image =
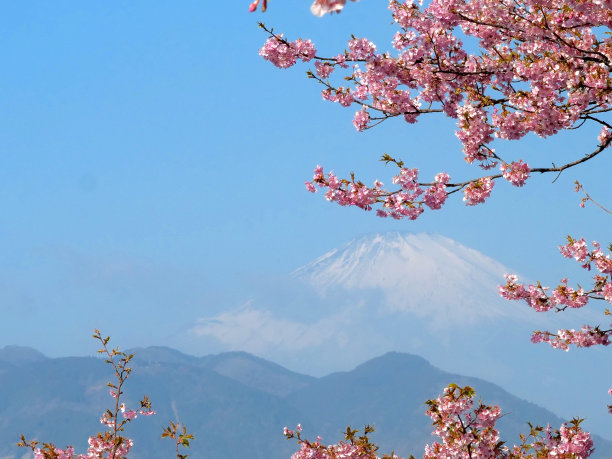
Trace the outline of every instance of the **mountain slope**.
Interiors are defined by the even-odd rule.
[[[190,453],[191,457],[228,459],[242,457],[269,458],[271,453],[281,457],[288,457],[293,447],[282,438],[282,427],[287,423],[297,423],[305,417],[280,397],[249,387],[201,366],[183,363],[135,361],[132,374],[127,382],[124,400],[129,407],[136,407],[139,399],[146,393],[152,401],[156,416],[139,418],[128,426],[126,431],[135,444],[131,457],[157,459],[173,457],[171,442],[159,440],[163,426],[172,420],[184,422],[197,439]],[[28,439],[53,442],[62,447],[73,443],[79,452],[86,449],[88,436],[100,430],[99,418],[103,411],[113,403],[106,386],[111,372],[102,360],[93,358],[67,358],[20,366],[10,373],[0,374],[0,385],[4,390],[0,398],[0,457],[19,457],[24,453],[13,446],[23,432]]]
[[[612,439],[612,418],[604,407],[610,402],[607,391],[611,377],[608,349],[574,349],[566,353],[542,344],[535,345],[529,340],[533,331],[578,328],[584,324],[601,322],[601,314],[592,308],[553,313],[537,313],[523,303],[506,301],[499,297],[496,287],[504,281],[503,274],[512,271],[484,254],[438,234],[392,233],[366,235],[333,250],[295,271],[290,279],[283,278],[238,306],[213,316],[200,318],[190,331],[195,346],[228,350],[246,350],[295,370],[320,376],[334,371],[351,369],[362,362],[389,351],[399,351],[420,355],[436,366],[456,374],[470,374],[492,382],[525,399],[536,399],[545,407],[567,418],[586,417],[585,427]]]
[[[281,396],[285,396],[294,391],[308,386],[315,378],[290,371],[279,365],[257,357],[245,352],[228,352],[215,355],[205,356],[200,359],[202,365],[220,374],[238,381],[250,387],[269,393]]]
[[[505,414],[497,424],[502,438],[509,444],[520,443],[519,433],[529,433],[527,422],[557,428],[563,423],[562,419],[541,407],[516,397],[497,386],[481,379],[451,374],[435,368],[422,358],[412,355],[393,352],[368,361],[349,372],[340,372],[321,378],[306,388],[291,395],[291,399],[297,408],[318,421],[313,425],[303,424],[306,436],[313,437],[320,435],[327,441],[337,441],[348,425],[358,429],[369,423],[377,428],[374,437],[384,452],[394,451],[405,458],[410,454],[417,456],[423,452],[423,446],[432,441],[430,419],[424,415],[426,400],[438,397],[444,387],[453,382],[462,386],[469,385],[475,389],[479,398],[486,404],[499,406]],[[595,441],[598,451],[593,457],[612,458],[612,443],[597,436]]]
[[[390,353],[366,362],[350,371],[335,373],[322,378],[305,377],[246,353],[230,353],[199,358],[186,355],[169,348],[148,348],[140,351],[144,358],[134,360],[134,369],[127,383],[125,397],[128,406],[134,406],[143,394],[149,394],[158,415],[139,419],[127,427],[127,434],[136,442],[131,458],[167,458],[173,455],[171,442],[159,440],[162,427],[172,420],[182,421],[196,437],[189,452],[192,458],[217,459],[251,458],[287,459],[298,447],[282,437],[282,427],[302,423],[308,439],[321,434],[325,441],[337,442],[348,424],[360,428],[367,423],[377,426],[375,438],[386,452],[395,447],[396,453],[421,455],[424,444],[431,441],[429,419],[424,415],[426,399],[438,396],[444,386],[451,382],[474,387],[486,404],[499,404],[507,415],[498,422],[503,438],[509,442],[516,440],[519,431],[525,431],[525,420],[558,426],[561,420],[550,412],[511,395],[499,387],[479,379],[454,375],[437,369],[421,358],[410,354]],[[0,375],[0,457],[16,459],[25,452],[12,446],[23,432],[29,439],[54,440],[60,447],[74,442],[80,452],[85,450],[87,436],[100,429],[99,416],[112,400],[105,385],[110,373],[109,367],[99,358],[62,358],[24,364]],[[611,458],[612,443],[596,439],[599,450],[595,458]],[[271,385],[277,384],[286,395],[272,394],[270,388],[258,388],[266,379],[265,374],[269,374]],[[284,375],[292,386],[279,385],[278,375]],[[222,375],[210,368],[220,367],[227,375]]]
[[[246,352],[228,352],[200,357],[191,356],[170,348],[161,346],[150,346],[152,347],[131,349],[127,352],[135,354],[134,361],[136,365],[171,364],[183,364],[210,369],[219,374],[242,383],[249,387],[275,395],[283,396],[310,383],[315,378],[288,370],[281,366],[253,355]]]
[[[30,347],[9,345],[2,348],[0,348],[0,361],[14,365],[21,365],[36,362],[40,362],[47,359],[45,355],[38,351]]]
[[[390,311],[407,312],[421,316],[435,316],[437,321],[443,320],[456,323],[470,323],[483,318],[506,317],[511,315],[512,310],[504,307],[497,294],[496,285],[503,281],[503,275],[510,270],[492,259],[451,239],[435,234],[388,233],[367,235],[350,242],[341,249],[334,249],[294,272],[295,276],[307,280],[323,291],[339,286],[349,290],[379,289],[385,298],[385,308]],[[480,295],[474,296],[476,290]]]

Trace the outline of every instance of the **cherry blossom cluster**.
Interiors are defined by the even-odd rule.
[[[575,419],[561,426],[558,430],[553,432],[550,426],[543,428],[538,426],[532,427],[529,436],[532,442],[527,442],[525,436],[521,435],[523,440],[523,444],[519,446],[514,446],[506,458],[560,458],[564,459],[583,458],[589,457],[594,451],[592,438],[589,433],[582,430],[580,426],[582,419]]]
[[[37,447],[33,447],[33,455],[34,459],[86,459],[106,457],[113,457],[118,459],[126,457],[133,445],[132,440],[123,437],[114,440],[108,435],[98,434],[98,436],[93,436],[88,439],[89,446],[86,454],[75,454],[73,447],[68,447],[63,450],[51,444],[44,444],[42,449]],[[33,444],[37,442],[29,442]]]
[[[482,203],[489,197],[492,191],[494,185],[494,181],[489,177],[483,177],[467,185],[464,190],[464,196],[463,200],[466,201],[466,205],[474,205]]]
[[[383,183],[375,182],[373,187],[369,188],[360,182],[350,181],[343,179],[339,179],[332,171],[325,175],[321,166],[315,168],[312,182],[305,182],[307,189],[311,192],[316,192],[315,184],[320,187],[326,187],[327,191],[325,195],[326,199],[332,202],[336,202],[342,205],[353,205],[362,208],[366,210],[370,210],[372,205],[381,197],[380,189]]]
[[[333,57],[315,56],[315,69],[307,74],[323,85],[322,98],[346,106],[359,106],[352,121],[359,132],[391,118],[398,117],[409,123],[417,122],[420,116],[436,113],[455,119],[457,124],[456,135],[462,144],[465,160],[488,170],[500,164],[500,173],[446,185],[448,192],[463,190],[466,205],[480,204],[490,197],[495,178],[502,177],[515,186],[522,187],[533,173],[560,172],[597,156],[612,143],[612,126],[603,118],[612,108],[612,85],[609,81],[612,64],[612,36],[606,33],[612,23],[612,10],[606,2],[585,2],[581,0],[552,0],[545,2],[534,0],[433,0],[424,8],[413,0],[390,0],[389,7],[398,30],[393,38],[394,52],[380,52],[368,38],[350,38],[345,51]],[[517,140],[531,132],[544,137],[592,123],[602,126],[594,151],[567,164],[549,167],[531,167],[523,160],[504,160],[491,145],[497,139]],[[279,44],[268,41],[260,53],[280,68],[293,65],[302,56],[294,49],[267,50]],[[382,208],[378,215],[412,219],[422,213],[425,202],[405,204],[421,208],[407,212],[390,211],[383,198],[377,202]],[[351,83],[336,85],[328,80],[335,69],[347,70],[337,77]],[[475,52],[463,45],[462,36],[474,38],[479,46]],[[330,9],[343,2],[321,1]],[[400,190],[376,190],[391,196]],[[419,186],[433,186],[435,183],[423,183]],[[440,197],[440,189],[432,191]]]
[[[442,172],[436,175],[434,179],[435,183],[425,190],[423,197],[423,203],[433,210],[440,209],[445,202],[448,195],[446,191],[446,184],[449,182],[450,178],[448,174]]]
[[[346,0],[315,0],[311,6],[311,12],[316,16],[320,17],[328,13],[339,13],[344,7],[346,3]],[[359,1],[357,0],[350,0],[353,1]]]
[[[282,35],[277,36],[271,36],[260,50],[259,53],[264,59],[269,61],[279,68],[287,68],[292,66],[296,63],[297,59],[307,62],[311,60],[315,57],[316,51],[311,41],[299,39],[291,42],[282,39]]]
[[[555,334],[549,332],[535,331],[532,336],[531,340],[535,343],[544,342],[549,343],[552,347],[568,351],[571,344],[577,347],[590,347],[596,345],[602,345],[606,346],[610,344],[610,337],[612,330],[603,331],[598,327],[592,327],[585,324],[581,330],[560,330]]]
[[[440,440],[425,447],[424,459],[471,457],[485,457],[490,458],[503,457],[507,454],[507,449],[500,440],[498,432],[495,428],[495,423],[501,415],[501,410],[496,406],[486,406],[481,404],[474,409],[474,390],[469,386],[464,388],[451,384],[444,390],[444,394],[439,398],[427,401],[428,409],[425,413],[431,418],[434,428],[433,432]]]
[[[589,270],[594,266],[599,273],[594,276],[592,289],[586,290],[581,287],[575,288],[569,287],[567,279],[562,279],[559,285],[552,290],[539,284],[533,285],[526,285],[518,283],[517,275],[506,275],[506,285],[499,285],[499,292],[501,296],[509,300],[523,300],[531,307],[537,311],[547,311],[553,309],[559,311],[568,308],[582,308],[592,299],[601,300],[612,303],[612,258],[610,254],[605,254],[598,242],[593,242],[591,250],[584,238],[576,239],[568,236],[567,244],[559,246],[559,250],[564,257],[574,259],[581,264],[582,268]],[[567,351],[572,344],[578,347],[588,347],[596,345],[610,345],[612,338],[612,324],[610,329],[603,329],[598,326],[585,325],[579,330],[560,330],[556,333],[541,331],[534,332],[532,339],[533,343],[546,342],[556,348],[562,349]],[[606,309],[605,314],[610,316],[610,312]]]
[[[548,295],[549,287],[544,287],[539,284],[526,286],[522,284],[517,283],[518,278],[514,275],[506,275],[506,284],[499,286],[499,292],[502,297],[509,300],[525,300],[529,306],[539,312],[548,311],[555,308],[558,310],[563,309],[565,306],[573,308],[581,308],[589,301],[589,295],[597,292],[585,292],[583,288],[574,289],[567,285],[567,279],[562,279],[560,284]]]
[[[585,239],[576,240],[569,236],[568,237],[568,243],[558,247],[562,255],[567,258],[572,258],[581,263],[583,268],[590,271],[593,264],[596,266],[597,270],[604,274],[612,274],[612,259],[610,254],[605,254],[601,248],[600,244],[594,240],[593,244],[593,250],[589,251]],[[612,246],[610,250],[612,253]]]
[[[401,186],[399,190],[390,192],[383,188],[383,182],[375,180],[372,186],[368,186],[352,177],[351,180],[341,179],[331,171],[325,176],[322,166],[318,165],[315,169],[312,180],[304,182],[307,190],[314,193],[318,188],[327,188],[325,195],[326,199],[344,206],[348,205],[355,206],[365,210],[371,210],[376,203],[382,205],[376,212],[378,216],[398,219],[407,218],[413,221],[422,214],[425,206],[433,210],[440,209],[450,193],[447,189],[450,185],[456,191],[463,188],[464,196],[467,205],[475,205],[483,202],[490,194],[495,183],[489,176],[470,182],[459,185],[455,184],[449,184],[450,176],[443,172],[436,175],[432,183],[423,183],[418,180],[419,171],[415,168],[411,169],[403,167],[403,163],[385,155],[383,161],[396,163],[399,167],[399,173],[392,178],[392,183]]]
[[[353,103],[354,99],[353,95],[348,88],[342,86],[333,91],[329,89],[323,90],[322,95],[323,99],[331,101],[336,102],[343,106],[349,106]],[[368,111],[361,111],[360,117],[369,117]]]
[[[367,126],[370,121],[370,116],[366,109],[360,110],[356,112],[353,121],[354,126],[355,126],[358,131],[361,131],[367,128]]]
[[[481,402],[475,403],[475,390],[468,386],[462,387],[452,384],[444,390],[443,396],[427,401],[428,408],[426,413],[432,420],[434,431],[439,440],[425,447],[424,459],[486,458],[491,459],[519,459],[551,457],[562,459],[576,459],[589,457],[593,451],[593,442],[589,433],[583,431],[580,426],[581,420],[575,419],[554,431],[549,427],[530,426],[531,430],[528,436],[521,436],[522,443],[509,449],[501,439],[495,425],[502,414],[499,407],[485,405]],[[315,442],[302,438],[302,427],[298,424],[296,431],[284,427],[284,435],[289,439],[296,438],[301,449],[292,455],[292,459],[402,459],[394,454],[379,456],[377,446],[371,442],[368,435],[375,430],[370,426],[366,426],[362,435],[357,435],[358,431],[347,427],[344,441],[330,445],[324,445],[319,437]]]
[[[604,126],[601,131],[598,137],[598,141],[600,145],[606,144],[610,139],[612,136],[612,130],[606,126]]]
[[[284,436],[288,439],[296,439],[301,449],[292,455],[290,459],[337,459],[341,458],[348,459],[403,459],[394,454],[389,455],[385,454],[382,458],[377,455],[378,447],[371,442],[368,435],[374,431],[373,427],[367,425],[364,429],[363,435],[357,436],[358,431],[348,427],[345,434],[345,440],[333,445],[324,445],[320,436],[313,442],[301,437],[302,428],[299,423],[295,431],[284,427],[283,432]]]
[[[510,164],[503,164],[499,167],[503,173],[503,177],[514,185],[519,187],[523,186],[530,175],[530,169],[528,165],[520,159],[518,162],[514,162]]]

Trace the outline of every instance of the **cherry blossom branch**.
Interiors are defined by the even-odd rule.
[[[549,427],[545,428],[529,424],[530,430],[529,435],[521,435],[521,443],[510,448],[501,440],[495,425],[502,415],[499,407],[485,405],[481,402],[475,403],[475,390],[468,386],[462,387],[450,383],[441,397],[426,401],[427,408],[426,415],[431,418],[435,436],[440,439],[425,447],[424,459],[455,458],[494,458],[523,459],[539,457],[587,458],[593,453],[593,442],[589,434],[583,431],[580,426],[582,419],[575,418],[554,431]],[[287,439],[296,439],[301,449],[292,455],[292,459],[305,459],[309,458],[326,459],[338,458],[353,459],[380,459],[377,454],[378,446],[372,443],[368,435],[374,431],[372,427],[366,426],[362,435],[357,436],[358,431],[347,427],[344,441],[331,445],[325,445],[320,438],[313,442],[302,437],[302,429],[299,423],[295,431],[284,428],[284,434]],[[385,455],[381,459],[401,459],[393,453]]]
[[[374,205],[379,204],[383,207],[377,210],[377,215],[383,217],[390,216],[397,219],[406,218],[415,219],[420,216],[426,206],[433,210],[440,209],[449,195],[463,190],[466,205],[474,205],[482,203],[489,197],[493,188],[495,179],[503,177],[515,186],[522,187],[532,172],[545,173],[558,172],[557,178],[565,170],[576,166],[597,156],[612,143],[612,137],[606,134],[598,148],[584,157],[560,166],[544,167],[530,169],[522,160],[508,164],[492,151],[489,156],[503,162],[499,169],[503,172],[461,182],[450,182],[450,177],[444,173],[438,174],[433,182],[418,181],[418,170],[405,168],[404,163],[386,154],[382,156],[381,161],[395,164],[399,169],[399,174],[392,178],[393,183],[401,185],[399,190],[387,191],[377,179],[371,188],[360,181],[356,181],[353,174],[351,180],[341,179],[331,172],[325,177],[321,166],[316,166],[312,181],[304,182],[308,191],[315,192],[318,188],[327,188],[326,197],[329,201],[336,202],[343,206],[348,205],[356,206],[365,210],[372,210]]]
[[[64,449],[58,448],[52,443],[41,443],[37,441],[28,440],[21,434],[21,440],[16,446],[29,448],[34,452],[34,459],[91,459],[103,457],[110,459],[123,459],[130,451],[133,445],[132,440],[121,435],[126,425],[139,415],[148,416],[156,414],[151,407],[151,403],[146,395],[140,402],[140,408],[136,410],[128,410],[124,403],[120,403],[123,385],[131,373],[131,369],[128,364],[134,356],[119,351],[117,348],[111,350],[107,347],[110,337],[103,338],[99,331],[95,329],[93,337],[102,343],[102,348],[97,352],[107,356],[105,362],[112,366],[117,380],[116,385],[108,381],[107,385],[110,389],[110,395],[115,399],[113,411],[108,410],[102,415],[100,422],[108,428],[106,432],[97,434],[89,437],[89,446],[87,454],[75,454],[73,446],[69,446]],[[119,412],[122,412],[123,420],[119,422]]]
[[[347,49],[335,57],[320,57],[309,40],[289,41],[262,25],[269,37],[259,54],[280,68],[290,67],[298,61],[315,61],[314,69],[306,74],[323,86],[322,97],[345,107],[359,106],[352,122],[358,131],[363,131],[391,118],[402,117],[409,123],[415,123],[423,113],[442,113],[457,120],[457,136],[462,143],[465,160],[486,170],[499,166],[500,172],[465,181],[451,182],[448,173],[440,173],[434,181],[418,180],[418,170],[402,168],[392,181],[403,186],[393,190],[385,189],[378,180],[371,188],[358,181],[320,175],[318,165],[312,181],[305,183],[309,191],[325,186],[327,200],[368,210],[378,206],[378,216],[414,219],[421,215],[425,207],[440,209],[449,194],[463,191],[466,205],[480,204],[490,196],[496,179],[503,178],[520,187],[534,173],[557,173],[555,181],[563,171],[593,159],[611,144],[612,125],[594,114],[611,111],[612,86],[608,85],[609,69],[596,57],[612,49],[612,38],[599,39],[588,27],[609,27],[605,13],[599,6],[581,4],[570,16],[567,3],[562,7],[553,2],[544,7],[529,1],[489,0],[465,0],[457,2],[433,2],[422,11],[415,3],[392,1],[390,7],[395,21],[400,28],[393,41],[398,56],[377,53],[375,44],[366,39],[352,36]],[[516,140],[531,132],[543,137],[553,135],[564,129],[578,129],[588,121],[602,125],[598,146],[593,152],[559,166],[531,167],[522,160],[503,160],[489,145],[496,138]],[[467,53],[455,32],[460,27],[464,34],[478,38],[481,48],[480,55]],[[337,86],[328,78],[337,69],[348,69],[348,63],[354,64],[351,73],[344,78],[351,86]]]
[[[587,201],[591,201],[592,202],[601,209],[605,212],[609,214],[612,214],[612,212],[596,201],[587,193],[582,184],[577,181],[575,181],[575,191],[577,192],[581,191],[584,193],[585,197],[581,199],[580,206],[584,208]]]
[[[560,284],[549,293],[550,288],[542,286],[539,282],[535,285],[518,284],[516,275],[506,275],[506,285],[499,285],[499,292],[502,297],[509,300],[523,300],[531,307],[537,311],[548,311],[552,309],[558,312],[571,308],[583,308],[591,299],[612,302],[612,254],[605,254],[597,242],[592,243],[593,249],[589,250],[584,238],[577,240],[568,236],[568,243],[559,247],[561,254],[567,258],[573,258],[580,263],[584,269],[589,270],[594,266],[601,273],[594,276],[592,289],[586,291],[580,286],[576,289],[569,287],[567,279],[562,279]],[[581,330],[560,330],[555,333],[544,331],[535,331],[532,336],[532,342],[547,342],[553,347],[568,351],[571,344],[579,347],[588,347],[596,345],[602,345],[607,346],[612,343],[612,328],[604,329],[599,326],[584,325]],[[608,316],[612,315],[607,308],[603,315]],[[609,251],[612,252],[612,244]]]
[[[310,49],[306,51],[299,50],[296,46],[296,42],[291,42],[284,38],[282,34],[275,34],[273,28],[269,28],[262,22],[258,22],[258,27],[265,31],[273,40],[273,41],[283,45],[287,48],[287,52],[293,52],[297,58],[307,62],[313,59],[324,62],[331,62],[337,65],[337,59],[319,56],[311,53]],[[350,59],[344,62],[365,62],[365,59],[358,59],[354,60]],[[306,40],[306,42],[310,42],[310,40]]]

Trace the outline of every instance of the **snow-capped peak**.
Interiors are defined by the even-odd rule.
[[[354,292],[376,289],[380,291],[385,298],[383,309],[387,311],[400,311],[414,313],[420,316],[434,315],[441,318],[471,322],[479,317],[505,316],[510,314],[510,305],[497,296],[497,286],[504,282],[503,275],[511,270],[485,255],[444,236],[425,233],[393,233],[371,234],[355,239],[342,248],[333,250],[295,271],[294,275],[310,283],[324,294],[328,291],[339,287]]]

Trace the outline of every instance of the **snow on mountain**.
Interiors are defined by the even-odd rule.
[[[497,286],[504,281],[503,274],[512,271],[485,255],[448,238],[436,234],[388,233],[366,235],[350,242],[342,248],[331,251],[293,272],[290,279],[282,279],[267,289],[263,288],[243,304],[209,317],[200,317],[190,331],[207,349],[216,351],[243,350],[259,354],[300,370],[317,374],[355,364],[361,359],[396,350],[418,353],[454,371],[477,366],[476,360],[508,341],[519,340],[528,346],[531,331],[538,328],[549,328],[551,316],[535,313],[522,303],[504,301],[497,293]],[[450,351],[467,350],[474,358],[470,363],[460,362],[451,356]],[[491,373],[501,374],[508,371],[507,363],[494,360],[486,369]]]
[[[437,366],[459,374],[471,374],[494,382],[524,398],[530,398],[568,418],[578,415],[587,417],[587,423],[600,432],[611,431],[612,419],[605,409],[610,378],[609,365],[602,365],[604,349],[573,350],[566,353],[543,344],[535,345],[530,342],[531,331],[578,327],[585,323],[597,323],[586,310],[567,311],[561,314],[535,312],[522,302],[510,302],[498,297],[497,286],[504,282],[503,274],[514,271],[485,255],[448,238],[436,234],[387,233],[363,236],[327,253],[293,272],[291,278],[279,279],[267,286],[261,286],[248,301],[213,316],[200,317],[185,336],[191,340],[188,346],[198,346],[207,352],[235,351],[242,350],[257,354],[299,372],[322,376],[332,370],[349,369],[363,360],[391,351],[408,352],[422,356]],[[559,394],[573,394],[568,399]]]
[[[408,313],[419,316],[435,316],[437,322],[468,323],[487,318],[519,316],[515,309],[506,301],[500,300],[496,286],[504,282],[503,275],[512,271],[500,263],[451,239],[435,234],[388,233],[366,235],[350,242],[342,248],[333,250],[295,271],[294,275],[309,282],[325,295],[329,290],[339,287],[355,292],[377,289],[385,300],[382,307],[388,311]]]

